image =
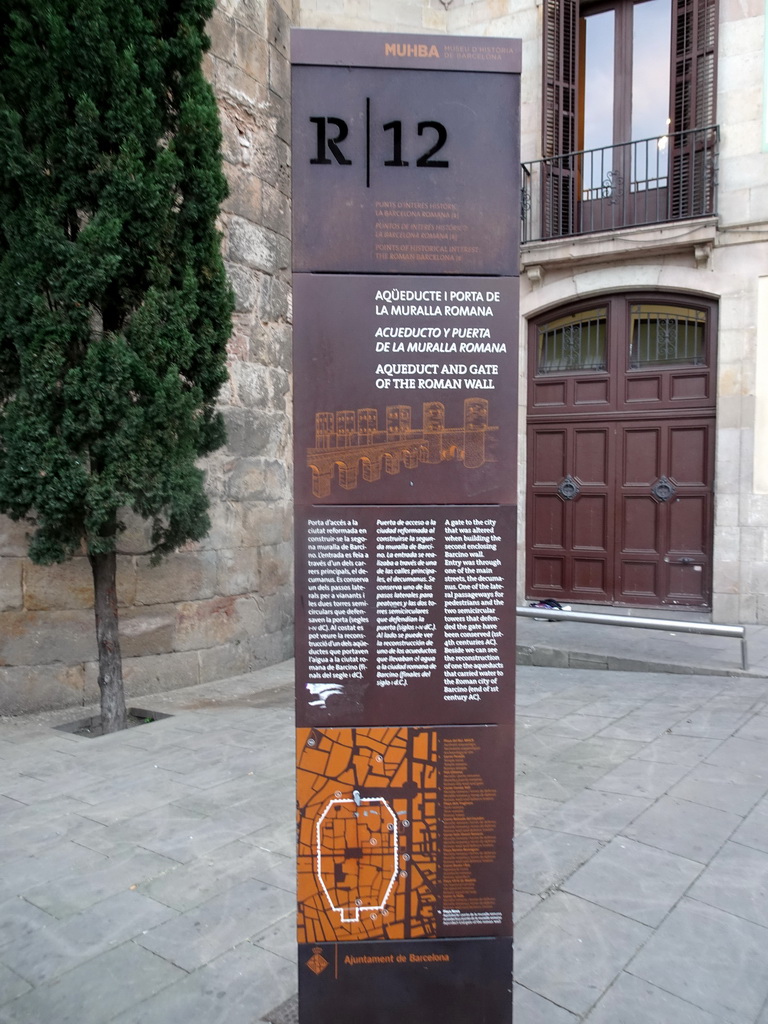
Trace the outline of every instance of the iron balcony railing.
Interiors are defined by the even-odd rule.
[[[718,125],[678,133],[567,154],[523,164],[522,211],[522,242],[529,242],[707,216],[716,214],[716,192],[719,133]]]

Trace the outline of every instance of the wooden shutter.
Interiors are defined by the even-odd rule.
[[[547,163],[542,181],[544,192],[542,199],[544,237],[558,237],[575,231],[576,197],[575,164],[572,155],[577,147],[577,64],[578,0],[544,0],[543,119],[543,157],[552,159]]]
[[[713,212],[714,180],[714,133],[703,131],[715,124],[716,47],[717,35],[717,0],[673,0],[673,48],[672,129],[673,137],[671,178],[671,216],[675,218],[700,215]]]
[[[553,157],[573,152],[576,147],[577,129],[577,98],[576,65],[578,18],[578,0],[545,0],[544,11],[545,26],[544,43],[544,157]]]

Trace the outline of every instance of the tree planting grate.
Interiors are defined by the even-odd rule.
[[[269,1024],[298,1024],[299,1019],[298,1014],[298,995],[296,994],[274,1009],[265,1014],[261,1019]]]

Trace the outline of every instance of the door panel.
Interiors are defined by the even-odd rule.
[[[613,507],[609,495],[612,472],[612,424],[588,425],[532,428],[529,434],[529,450],[531,457],[528,510],[531,542],[528,547],[528,578],[535,596],[597,601],[608,601],[607,584],[613,538]]]
[[[616,595],[621,602],[631,603],[680,604],[698,607],[707,603],[711,576],[709,545],[712,529],[712,480],[714,419],[703,421],[661,421],[649,429],[618,427],[624,436],[623,451],[624,463],[621,475],[622,528]],[[648,553],[642,572],[633,556],[640,551]]]
[[[679,485],[708,487],[708,432],[707,425],[690,425],[670,428],[670,445],[669,474]]]
[[[607,495],[594,495],[584,494],[578,498],[578,505],[574,507],[573,527],[573,549],[582,551],[589,550],[607,553],[607,546],[606,527],[608,519],[606,511],[607,505]]]
[[[551,548],[565,549],[565,509],[562,501],[557,494],[539,494],[534,496],[533,505],[533,515],[531,525],[533,546],[537,548]]]
[[[706,580],[703,568],[699,566],[685,566],[678,564],[672,564],[669,568],[669,580],[668,584],[669,594],[669,603],[688,605],[706,604],[704,588]]]
[[[609,433],[606,429],[593,430],[576,428],[574,434],[573,473],[582,485],[595,485],[605,487],[608,482],[608,457],[610,444]]]
[[[621,507],[621,531],[620,540],[622,553],[658,554],[657,541],[659,529],[657,505],[649,496],[623,496]]]
[[[689,496],[677,496],[669,510],[670,522],[669,553],[682,556],[686,554],[704,557],[706,549],[708,520],[708,503],[706,495],[693,495]]]
[[[559,600],[661,606],[672,604],[695,607],[708,605],[711,583],[712,490],[714,418],[692,421],[658,420],[652,424],[620,422],[532,425],[529,438],[531,459],[528,511],[529,532],[528,577],[531,598],[555,597]]]
[[[559,557],[540,555],[533,562],[533,586],[535,590],[540,591],[549,596],[556,593],[561,595],[565,594],[565,557]]]
[[[551,429],[538,430],[534,436],[533,457],[534,477],[532,481],[534,485],[556,485],[565,477],[567,435],[565,429],[555,430]]]
[[[660,428],[642,428],[625,429],[623,439],[623,451],[621,483],[623,487],[637,487],[645,492],[660,475]]]
[[[586,601],[599,599],[607,592],[606,583],[606,560],[588,559],[576,556],[573,560],[573,576],[574,594],[577,599]]]
[[[656,601],[658,596],[658,565],[654,562],[644,562],[625,560],[622,564],[622,592],[621,596],[626,602],[633,601],[647,603],[652,603]]]

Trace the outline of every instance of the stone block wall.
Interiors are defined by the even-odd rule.
[[[290,179],[289,28],[298,21],[298,0],[221,0],[208,26],[212,44],[205,66],[219,103],[230,192],[222,212],[223,249],[237,304],[229,350],[229,380],[219,400],[227,423],[228,445],[205,461],[213,527],[204,541],[188,545],[153,568],[147,556],[148,537],[143,523],[131,521],[119,545],[118,586],[126,691],[131,696],[222,678],[280,661],[292,654]],[[9,715],[45,708],[75,706],[98,699],[91,571],[85,556],[51,567],[34,566],[26,557],[25,527],[0,516],[0,714]]]
[[[461,4],[464,0],[300,0],[301,27],[338,30],[414,32],[441,34],[448,31],[448,18],[451,7]]]

